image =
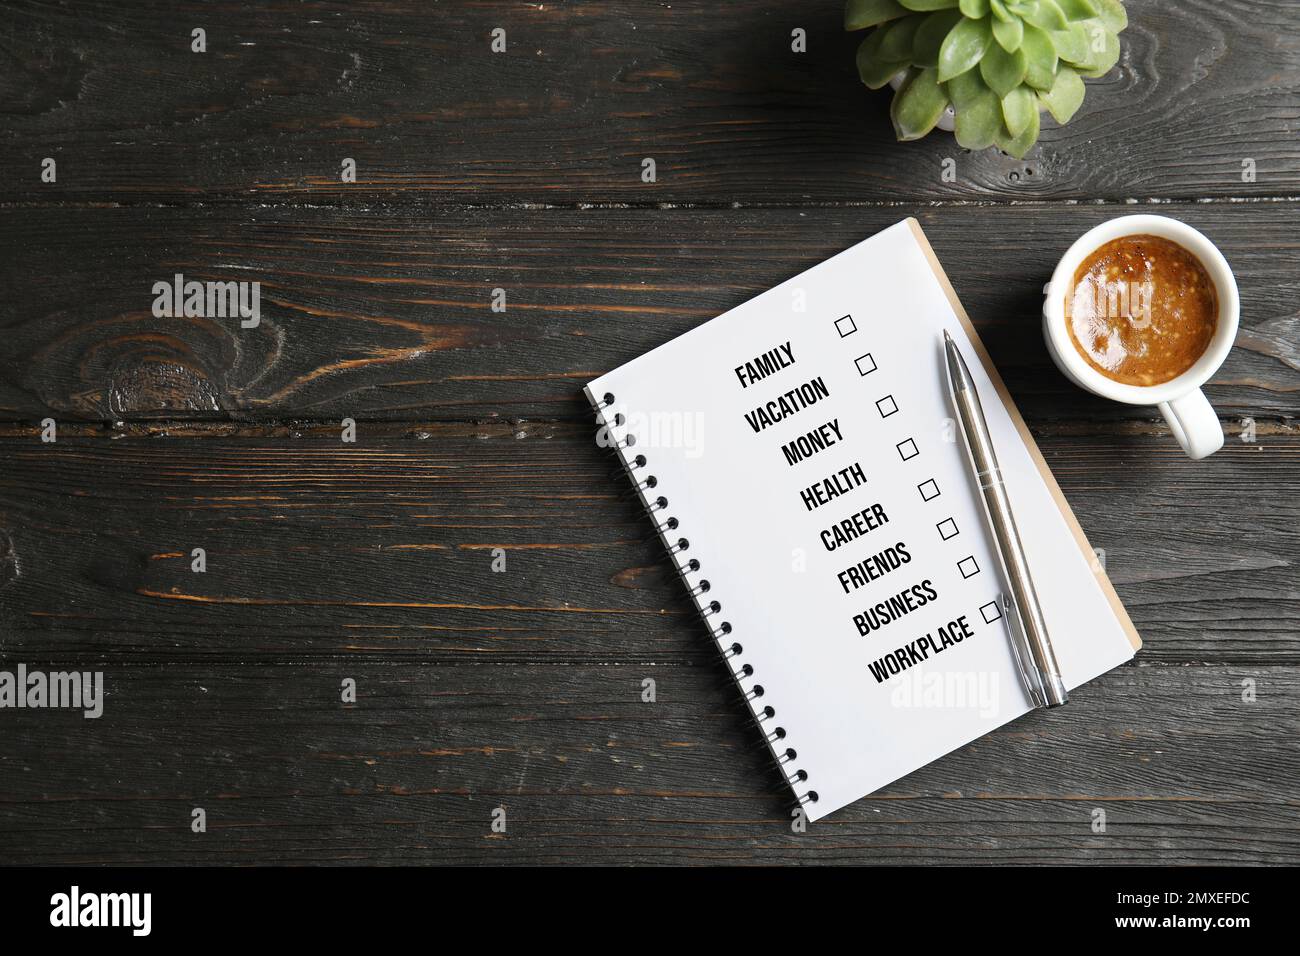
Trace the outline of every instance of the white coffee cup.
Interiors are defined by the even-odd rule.
[[[1199,231],[1176,219],[1152,215],[1133,215],[1114,218],[1088,231],[1073,244],[1059,262],[1046,289],[1043,311],[1043,330],[1047,348],[1058,368],[1075,384],[1102,397],[1129,404],[1158,407],[1185,452],[1193,459],[1205,458],[1221,448],[1224,440],[1220,419],[1200,389],[1226,360],[1237,334],[1239,322],[1239,292],[1231,268],[1217,247]],[[1146,387],[1121,383],[1106,377],[1086,362],[1071,340],[1064,313],[1066,296],[1072,294],[1074,275],[1085,258],[1106,243],[1130,235],[1153,235],[1177,243],[1197,257],[1216,287],[1219,308],[1215,333],[1205,351],[1189,369],[1170,381]]]

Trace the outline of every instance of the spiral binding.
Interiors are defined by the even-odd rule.
[[[663,543],[711,636],[714,644],[751,713],[751,719],[760,732],[781,773],[800,806],[818,802],[817,790],[802,788],[809,780],[808,771],[796,766],[798,755],[794,748],[779,746],[787,735],[786,729],[775,722],[777,710],[768,703],[758,704],[765,694],[764,686],[756,681],[754,667],[743,661],[744,645],[733,639],[723,646],[734,630],[728,621],[713,622],[722,611],[722,603],[712,596],[706,602],[703,597],[711,592],[711,585],[707,578],[692,579],[702,571],[701,562],[692,557],[683,561],[680,556],[690,548],[690,540],[681,534],[680,522],[673,516],[660,517],[669,507],[669,499],[659,491],[657,478],[647,470],[650,466],[646,454],[629,452],[637,443],[631,432],[615,433],[626,424],[626,417],[616,412],[611,423],[606,413],[615,403],[615,394],[607,392],[592,405],[599,423],[611,440],[610,447],[619,457],[625,473],[632,485],[630,489],[654,524],[654,534]]]

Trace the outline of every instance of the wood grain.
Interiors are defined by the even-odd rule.
[[[273,0],[255,5],[21,1],[6,9],[0,66],[0,665],[104,670],[109,696],[99,721],[64,711],[0,711],[0,863],[983,863],[1279,864],[1300,860],[1300,759],[1292,742],[1300,707],[1300,322],[1295,221],[1300,202],[1300,58],[1290,0],[1132,0],[1122,57],[1067,129],[1049,128],[1026,160],[959,150],[947,135],[895,144],[883,95],[859,86],[838,0],[803,6],[772,0],[576,3]],[[1077,691],[1065,711],[1029,715],[799,834],[701,628],[594,438],[579,386],[910,214],[921,222],[1147,644],[1138,660]],[[1048,362],[1038,329],[1042,287],[1061,252],[1089,226],[1123,212],[1165,212],[1205,230],[1236,271],[1244,308],[1238,346],[1207,389],[1229,433],[1223,452],[1192,464],[1148,411],[1107,404],[1068,386]],[[189,279],[262,282],[262,324],[152,316],[152,284],[181,272]],[[358,419],[357,444],[338,440],[342,417]],[[56,418],[58,442],[41,443],[37,422]],[[358,703],[340,703],[342,678],[358,681]],[[808,30],[808,54],[790,52],[793,28]],[[506,28],[508,52],[491,54],[489,32]],[[358,161],[358,182],[339,182],[343,157]],[[208,832],[190,832],[192,808],[207,810]],[[189,52],[194,27],[207,30],[208,52]],[[44,157],[57,159],[57,182],[39,181]],[[497,806],[509,813],[505,835],[488,827]],[[189,570],[194,547],[206,549],[207,572]],[[643,158],[656,159],[657,182],[640,181]],[[490,310],[492,289],[507,290],[507,312]],[[656,679],[657,702],[640,701],[644,678]]]
[[[1031,714],[796,834],[783,797],[766,791],[769,759],[725,702],[710,668],[673,664],[439,666],[427,663],[381,664],[352,660],[308,666],[224,663],[106,667],[107,704],[98,721],[67,712],[12,711],[0,795],[0,837],[9,863],[117,863],[884,863],[1282,863],[1296,859],[1299,761],[1293,748],[1278,748],[1279,734],[1300,719],[1300,686],[1293,668],[1125,666],[1075,693],[1061,712]],[[339,702],[343,677],[357,681],[357,703]],[[207,833],[189,830],[194,807],[206,810]],[[641,702],[643,678],[656,679],[656,703]],[[505,807],[507,832],[491,832],[491,813]],[[1255,683],[1257,702],[1242,701],[1243,682]],[[1105,813],[1105,833],[1092,831],[1097,810]]]
[[[702,664],[710,659],[699,622],[639,515],[588,427],[547,425],[489,429],[429,425],[402,439],[361,430],[355,447],[324,431],[269,440],[179,437],[64,438],[47,445],[31,434],[0,438],[0,520],[17,572],[0,591],[4,650],[15,659],[68,659],[160,666],[200,661],[290,663],[345,660],[496,664],[619,662]],[[1278,429],[1250,444],[1235,440],[1207,462],[1189,463],[1168,435],[1154,431],[1121,435],[1039,432],[1043,452],[1146,642],[1142,658],[1169,663],[1300,664],[1300,598],[1294,573],[1300,557],[1300,432]],[[198,546],[207,552],[207,572],[191,571],[191,551]],[[505,550],[506,573],[490,570],[496,547]]]
[[[1300,406],[1300,274],[1295,270],[1297,202],[1245,205],[891,207],[886,209],[750,210],[485,210],[241,208],[28,208],[10,210],[0,224],[0,239],[8,250],[0,275],[10,293],[0,304],[0,418],[64,418],[419,419],[555,418],[586,421],[590,415],[577,393],[585,382],[704,322],[910,214],[917,215],[1027,419],[1153,420],[1153,410],[1097,400],[1071,385],[1051,365],[1040,334],[1041,291],[1061,255],[1082,232],[1113,215],[1144,210],[1174,215],[1199,227],[1220,245],[1236,272],[1242,303],[1242,333],[1228,362],[1212,381],[1208,393],[1225,419],[1292,419]],[[199,281],[261,281],[262,322],[245,330],[236,319],[154,318],[152,285],[178,274]],[[492,289],[505,289],[506,312],[492,311]]]
[[[15,201],[297,200],[313,203],[684,203],[787,205],[834,202],[1168,198],[1300,195],[1300,59],[1291,0],[1130,0],[1131,22],[1117,69],[1090,84],[1085,106],[1067,128],[1049,128],[1024,162],[993,151],[967,154],[946,134],[897,145],[887,115],[889,96],[862,88],[853,65],[858,36],[843,33],[840,0],[805,6],[774,0],[732,0],[725,10],[706,0],[520,3],[512,2],[262,2],[254,8],[180,8],[165,2],[51,4],[29,1],[13,5],[6,28],[5,150],[0,151],[0,199]],[[507,53],[492,54],[489,34],[499,26],[507,31]],[[57,184],[39,180],[44,156],[59,162]],[[191,29],[207,29],[207,53],[191,53]],[[791,30],[807,30],[808,53],[791,52]],[[357,183],[339,181],[345,156],[358,163]],[[642,183],[641,162],[656,160],[657,183]],[[956,181],[941,178],[944,158],[957,160]],[[1255,180],[1243,181],[1243,160],[1255,161]]]

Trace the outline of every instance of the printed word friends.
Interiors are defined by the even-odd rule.
[[[865,559],[839,573],[837,577],[845,594],[849,593],[900,568],[911,561],[911,555],[903,541]]]

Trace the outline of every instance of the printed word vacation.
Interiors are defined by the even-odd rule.
[[[756,434],[769,427],[813,405],[829,396],[829,391],[822,378],[819,376],[746,413],[744,417]]]

